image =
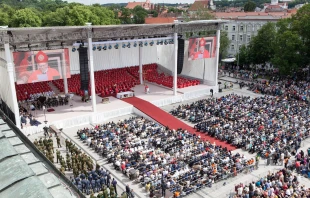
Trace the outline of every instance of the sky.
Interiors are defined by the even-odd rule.
[[[71,2],[76,2],[85,4],[89,5],[90,3],[93,4],[97,3],[101,4],[112,3],[126,3],[135,1],[138,2],[147,1],[145,0],[66,0],[64,1]],[[192,3],[196,0],[151,0],[151,3]]]

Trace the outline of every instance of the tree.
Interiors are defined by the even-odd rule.
[[[250,63],[249,53],[249,49],[244,45],[242,45],[239,49],[239,51],[237,55],[235,56],[237,57],[236,61],[238,65],[244,66],[246,65],[247,67]]]
[[[297,33],[300,37],[302,41],[302,45],[304,46],[303,51],[299,52],[303,55],[303,62],[302,60],[303,67],[308,67],[306,66],[310,65],[310,32],[310,4],[307,4],[300,8],[296,14],[292,16],[292,20],[290,28],[294,31],[298,32]]]
[[[144,24],[145,22],[145,18],[147,17],[148,13],[145,9],[140,6],[136,6],[132,11],[133,15],[134,15],[133,19],[135,24]]]
[[[26,9],[21,9],[16,11],[12,17],[12,18],[11,22],[9,26],[12,27],[40,27],[42,23],[41,17],[37,15],[33,10],[29,8],[24,8]]]
[[[224,58],[225,57],[227,56],[227,51],[230,44],[230,41],[227,35],[227,32],[223,31],[221,31],[220,38],[220,44],[219,53],[220,57]]]
[[[8,13],[7,13],[0,11],[0,26],[7,26],[9,23],[9,17]]]
[[[104,7],[94,6],[87,6],[83,5],[75,4],[75,6],[65,6],[67,7],[57,9],[56,12],[52,12],[46,15],[44,19],[44,25],[49,26],[72,26],[85,25],[85,23],[89,22],[93,25],[104,25],[119,24],[121,20],[115,18],[114,12]]]
[[[121,14],[120,18],[121,24],[132,24],[131,14],[131,10],[127,8],[122,8],[121,10]]]
[[[251,57],[253,64],[264,64],[271,61],[271,59],[274,55],[274,49],[273,44],[275,40],[276,36],[276,27],[274,23],[268,22],[268,23],[261,27],[256,36],[252,39],[250,43],[251,45],[251,50],[249,53]]]
[[[277,34],[277,38],[275,42],[275,54],[271,61],[274,65],[275,67],[279,68],[280,73],[282,74],[286,74],[287,75],[294,71],[296,71],[300,68],[301,64],[302,56],[301,51],[303,50],[302,47],[303,45],[301,39],[297,33],[289,30],[288,30],[283,33],[279,33]]]
[[[192,15],[192,19],[194,17],[195,19],[200,20],[207,20],[214,19],[214,16],[211,14],[210,13],[208,9],[206,8],[199,8],[194,15],[193,17]]]
[[[256,4],[252,1],[247,1],[249,2],[245,3],[244,7],[244,11],[247,12],[251,12],[255,10],[256,6]]]

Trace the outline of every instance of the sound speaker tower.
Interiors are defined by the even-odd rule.
[[[177,62],[177,74],[181,74],[182,72],[184,60],[184,53],[185,43],[184,39],[178,38],[178,47]]]
[[[84,91],[87,90],[88,90],[89,80],[88,60],[88,49],[84,47],[80,47],[78,50],[79,51],[80,69],[80,75],[81,87],[80,89]]]

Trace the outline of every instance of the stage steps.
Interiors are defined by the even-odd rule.
[[[52,92],[53,90],[56,95],[61,94],[61,93],[57,87],[51,82],[48,83],[49,86],[52,90]]]

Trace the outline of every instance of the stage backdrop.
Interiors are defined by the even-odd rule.
[[[191,38],[189,39],[188,52],[188,60],[195,60],[209,58],[214,58],[216,55],[216,37],[205,37],[201,38]]]
[[[131,66],[135,66],[139,65],[139,47],[134,47],[133,44],[135,43],[131,43],[131,48],[122,48],[122,44],[120,42],[118,50],[114,48],[105,50],[98,51],[98,50],[93,51],[94,69],[96,71],[111,69],[116,68],[122,68]],[[148,45],[142,47],[142,64],[148,64],[157,62],[157,49],[155,45],[153,46]],[[67,47],[69,48],[70,60],[71,74],[79,74],[80,72],[78,51],[72,52],[72,47]],[[100,45],[103,46],[105,45]]]
[[[65,49],[50,50],[38,51],[13,52],[13,57],[15,68],[15,72],[16,80],[17,84],[33,83],[34,82],[47,81],[61,79],[65,76],[70,79],[70,64],[69,51],[67,48]]]

